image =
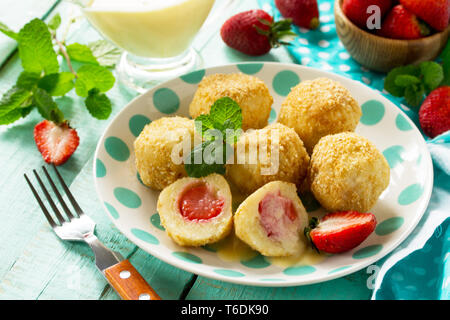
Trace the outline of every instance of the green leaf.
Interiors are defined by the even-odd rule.
[[[88,96],[85,101],[85,105],[92,116],[100,120],[106,120],[110,116],[112,109],[111,101],[109,99],[106,95],[102,93],[96,88],[89,90]]]
[[[445,64],[446,61],[450,61],[450,41],[449,39],[446,45],[446,46],[440,56],[440,57]]]
[[[20,30],[18,36],[18,42],[19,56],[25,71],[36,73],[41,73],[43,70],[46,74],[57,73],[59,69],[59,65],[57,60],[57,56],[54,50],[50,33],[46,24],[41,19],[33,19]]]
[[[242,128],[242,111],[239,105],[232,99],[228,97],[224,97],[216,101],[211,108],[210,115],[215,128],[220,130],[225,129],[224,124],[228,119],[232,123],[232,127],[236,130]]]
[[[38,83],[38,87],[47,91],[50,95],[55,96],[63,96],[71,90],[73,89],[75,76],[70,72],[63,72],[57,73],[47,75],[40,79]]]
[[[444,79],[444,71],[441,65],[435,62],[431,61],[425,61],[427,62],[422,62],[420,65],[421,73],[422,73],[425,85],[429,92],[430,92],[438,87]]]
[[[113,44],[106,40],[99,40],[88,44],[88,47],[91,49],[92,53],[100,65],[106,67],[114,67],[118,61],[122,53],[122,50],[114,46]]]
[[[22,116],[21,109],[15,109],[13,110],[0,116],[0,125],[5,125],[10,124],[18,120],[23,117]]]
[[[62,112],[57,105],[51,96],[43,89],[37,88],[34,93],[33,97],[34,103],[37,107],[40,114],[46,119],[54,122],[58,125],[64,121],[64,116]]]
[[[421,80],[417,77],[409,75],[398,75],[395,80],[395,84],[400,87],[404,87],[404,88],[408,87],[412,85],[421,83]]]
[[[80,62],[93,64],[98,65],[98,62],[94,56],[91,50],[88,46],[77,43],[74,43],[67,46],[66,47],[67,52],[70,58],[73,60]]]
[[[18,88],[26,89],[31,91],[36,86],[38,82],[41,77],[39,73],[35,73],[31,72],[23,71],[19,76],[17,80],[16,85]]]
[[[49,26],[47,27],[54,31],[57,30],[61,23],[61,17],[59,13],[56,13],[50,20],[47,25]]]
[[[194,147],[194,148],[188,156],[188,157],[185,161],[185,169],[189,177],[193,177],[198,178],[205,177],[209,175],[214,173],[221,174],[225,174],[226,152],[224,152],[224,148],[216,148],[220,143],[208,141]],[[212,152],[206,152],[212,154],[214,159],[216,152],[223,152],[223,157],[222,164],[211,163],[207,164],[204,158],[205,151],[205,150],[212,149]],[[203,160],[202,163],[198,164],[195,163],[195,159],[201,159]]]
[[[114,85],[115,79],[112,73],[106,68],[101,66],[93,65],[83,65],[77,72],[78,77],[75,84],[75,88],[77,95],[83,97],[87,97],[90,90],[96,88],[101,92],[105,92],[111,89]]]
[[[2,98],[0,102],[0,117],[3,117],[15,110],[19,109],[30,104],[30,98],[32,94],[31,92],[25,89],[14,86],[14,87],[7,91]]]
[[[405,93],[405,88],[400,86],[396,85],[395,81],[398,76],[403,75],[408,75],[417,77],[420,76],[420,68],[416,66],[410,65],[411,66],[398,67],[391,70],[388,74],[385,80],[384,87],[386,91],[395,96],[399,97],[403,97]]]
[[[406,102],[410,105],[414,107],[416,107],[420,105],[424,98],[425,90],[424,86],[422,84],[418,85],[413,85],[409,87],[406,88],[405,92],[405,96]]]
[[[15,40],[19,39],[18,38],[18,34],[7,27],[4,23],[0,22],[0,32],[1,32],[7,36]]]

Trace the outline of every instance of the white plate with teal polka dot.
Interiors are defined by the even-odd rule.
[[[240,284],[266,286],[289,286],[310,284],[333,279],[352,273],[372,264],[396,248],[413,230],[421,218],[429,202],[433,181],[433,171],[431,158],[420,132],[403,112],[378,92],[361,83],[327,72],[291,64],[267,63],[247,63],[215,67],[191,73],[158,86],[133,100],[113,120],[98,143],[94,164],[95,183],[98,195],[107,213],[120,231],[138,246],[159,259],[184,270],[207,277]],[[176,245],[166,234],[160,222],[156,207],[159,193],[146,187],[140,182],[134,163],[133,142],[146,124],[161,117],[172,116],[189,116],[188,107],[200,81],[206,75],[217,73],[233,73],[240,72],[256,76],[266,83],[274,99],[270,122],[275,122],[280,106],[292,87],[302,81],[323,77],[328,77],[342,83],[362,106],[363,115],[356,131],[370,140],[383,152],[391,168],[391,178],[389,186],[382,195],[372,211],[377,217],[378,225],[374,233],[358,247],[344,254],[326,256],[312,263],[283,267],[262,256],[239,260],[223,259],[218,252],[210,248],[187,248]],[[312,199],[302,199],[311,215],[320,215],[325,213]]]

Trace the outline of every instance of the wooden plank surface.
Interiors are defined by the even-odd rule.
[[[35,111],[29,117],[12,126],[0,127],[0,163],[2,170],[0,181],[0,260],[0,299],[119,299],[97,270],[93,262],[93,256],[88,247],[80,243],[60,242],[49,228],[23,180],[22,173],[41,166],[43,162],[34,144],[32,133],[34,125],[42,119]],[[102,209],[96,197],[92,177],[92,159],[97,141],[108,122],[95,120],[79,107],[83,105],[78,96],[70,96],[58,99],[58,103],[72,121],[73,126],[79,128],[81,143],[76,153],[60,170],[80,204],[97,221],[97,235],[106,245],[126,256],[163,299],[178,299],[194,275],[168,265],[144,252],[126,239],[114,226]],[[366,285],[368,274],[364,271],[338,280],[312,286],[288,288],[266,288],[235,285],[199,277],[187,295],[188,299],[356,299],[366,299],[371,295]],[[202,43],[200,37],[197,44],[205,61],[205,67],[235,62],[259,60],[289,62],[294,61],[283,48],[274,50],[266,56],[255,58],[242,55],[226,47],[217,33]],[[12,86],[21,70],[20,63],[15,55],[0,71],[0,94]],[[72,29],[67,42],[78,41],[85,44],[99,36],[83,21]],[[113,102],[113,116],[135,96],[117,84],[109,94]],[[258,7],[255,0],[241,2],[235,12]],[[69,13],[67,3],[63,2],[56,9],[67,20]],[[18,10],[15,15],[21,16]]]
[[[25,184],[23,173],[39,167],[44,163],[34,144],[32,127],[42,119],[34,110],[28,117],[10,126],[0,127],[0,141],[1,145],[0,162],[2,169],[0,184],[0,241],[0,299],[118,299],[117,295],[111,290],[96,268],[89,248],[85,244],[59,241],[49,227],[35,201]],[[108,246],[116,250],[129,259],[164,299],[177,299],[193,275],[172,267],[144,253],[131,243],[115,228],[101,207],[96,197],[92,177],[92,160],[97,141],[108,122],[95,120],[82,108],[83,102],[76,95],[70,95],[56,100],[74,127],[78,128],[81,142],[76,152],[66,164],[60,167],[61,172],[80,204],[97,221],[97,236]],[[12,86],[21,70],[20,62],[16,55],[0,70],[0,95]],[[108,94],[113,102],[113,116],[135,96],[129,92],[117,84]],[[69,38],[69,43],[76,41],[87,43],[99,36],[84,22],[74,27]],[[71,12],[69,4],[62,2],[57,8],[65,21]]]

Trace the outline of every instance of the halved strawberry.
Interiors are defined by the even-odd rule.
[[[45,161],[56,165],[60,165],[66,162],[75,151],[79,144],[79,138],[76,130],[70,127],[67,121],[65,121],[58,125],[53,122],[45,120],[36,125],[34,129],[34,136],[35,142]]]
[[[377,222],[374,215],[370,213],[361,213],[354,211],[329,213],[319,221],[317,218],[311,219],[310,226],[305,229],[305,234],[311,241],[314,247],[321,251],[329,253],[340,253],[351,250],[361,244],[375,229]]]

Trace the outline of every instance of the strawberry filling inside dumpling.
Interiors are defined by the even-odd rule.
[[[223,211],[224,205],[224,199],[217,196],[218,195],[205,184],[199,184],[192,186],[190,186],[183,191],[180,197],[179,204],[179,209],[182,216],[189,220],[208,220],[217,216]]]
[[[260,223],[266,232],[268,237],[278,240],[282,239],[286,234],[296,230],[298,225],[296,222],[297,218],[297,214],[293,203],[291,199],[284,197],[279,193],[269,193],[259,202],[258,209],[260,216]]]

